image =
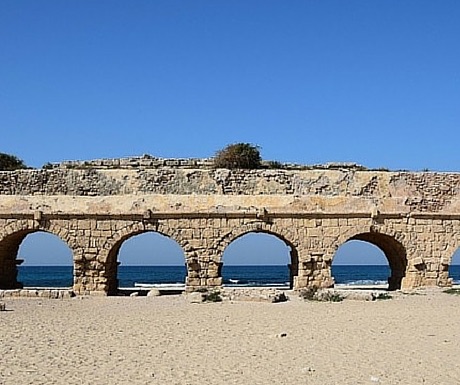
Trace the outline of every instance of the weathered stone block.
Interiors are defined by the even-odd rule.
[[[201,286],[201,279],[199,278],[187,277],[186,282],[187,286],[193,286],[197,287]]]
[[[157,297],[161,295],[161,294],[160,290],[156,289],[152,289],[147,293],[147,297]]]
[[[205,293],[199,292],[190,292],[192,293],[187,293],[185,297],[189,303],[202,303],[205,301],[206,297]]]

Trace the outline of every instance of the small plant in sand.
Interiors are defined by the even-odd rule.
[[[336,292],[332,291],[324,291],[326,292],[322,292],[321,295],[318,296],[319,299],[318,300],[326,302],[342,302],[344,298],[342,295]]]
[[[392,297],[389,293],[383,292],[385,293],[380,293],[374,298],[377,300],[387,300],[392,299]]]
[[[344,297],[338,293],[333,291],[329,291],[319,290],[319,288],[315,286],[303,289],[302,289],[299,294],[302,299],[311,301],[330,302],[339,302],[343,301]]]
[[[213,290],[206,295],[206,301],[209,302],[221,302],[222,300],[221,294],[219,290]]]
[[[307,300],[317,300],[316,295],[318,291],[318,287],[316,286],[311,286],[313,287],[308,287],[300,290],[299,293],[299,295],[302,299]]]
[[[451,288],[444,290],[444,293],[456,295],[460,295],[460,288]]]

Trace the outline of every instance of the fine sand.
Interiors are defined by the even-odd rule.
[[[218,384],[354,384],[420,384],[441,385],[460,384],[460,296],[430,290],[417,295],[397,295],[393,299],[370,302],[347,300],[340,303],[306,302],[294,296],[288,302],[275,304],[246,302],[190,304],[182,296],[138,297],[76,298],[63,300],[35,299],[5,299],[7,311],[0,312],[0,385],[46,384]]]

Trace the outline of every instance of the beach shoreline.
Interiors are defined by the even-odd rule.
[[[431,287],[405,291],[403,290],[390,291],[387,284],[336,284],[334,287],[317,290],[334,292],[346,297],[353,293],[369,293],[375,296],[385,293],[389,295],[410,294],[429,291],[443,291],[449,289],[448,287]],[[0,290],[0,299],[13,298],[36,298],[67,299],[77,296],[71,287],[34,287],[30,286],[19,289],[10,289]],[[131,296],[147,296],[151,291],[155,292],[155,296],[166,296],[186,294],[186,289],[185,284],[149,284],[147,285],[138,285],[131,287],[120,287],[118,293],[108,297]],[[249,293],[253,293],[270,291],[282,292],[290,296],[296,296],[303,291],[296,291],[285,285],[255,286],[223,285],[220,287],[208,289],[211,291],[226,292],[233,292],[244,291]],[[460,290],[460,285],[454,284],[450,288]],[[96,295],[93,292],[92,296],[105,296],[100,294]],[[80,297],[85,295],[79,295]]]

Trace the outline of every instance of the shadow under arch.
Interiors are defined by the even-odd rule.
[[[365,232],[354,235],[347,239],[345,243],[352,240],[364,241],[372,244],[378,247],[383,253],[388,261],[390,269],[390,275],[388,279],[388,290],[396,290],[401,289],[402,281],[406,274],[407,260],[406,249],[398,240],[391,236],[386,234],[375,232]]]
[[[116,241],[114,243],[110,249],[107,256],[106,271],[105,273],[107,278],[107,295],[115,295],[119,293],[119,268],[120,264],[119,257],[122,247],[126,241],[132,240],[137,237],[148,234],[153,234],[158,235],[167,239],[173,244],[174,244],[182,251],[183,264],[185,267],[186,263],[185,253],[182,245],[172,237],[160,231],[149,229],[144,229],[131,232],[122,236]],[[186,278],[187,272],[185,272],[184,283]]]
[[[295,287],[295,282],[298,275],[298,253],[294,244],[278,232],[272,230],[260,228],[253,229],[252,227],[248,229],[241,229],[233,234],[229,235],[221,242],[220,246],[221,252],[219,265],[218,276],[221,277],[225,262],[224,259],[224,254],[230,245],[246,236],[261,234],[264,234],[272,237],[283,243],[288,248],[289,256],[289,262],[287,266],[289,273],[289,288],[291,289]],[[263,265],[263,261],[259,264]]]
[[[74,262],[74,251],[67,240],[60,236],[60,231],[52,226],[41,227],[43,228],[23,229],[11,232],[0,240],[0,289],[16,289],[23,288],[23,284],[18,281],[18,266],[24,262],[24,259],[17,258],[22,243],[28,235],[39,233],[45,233],[54,236],[67,246],[71,253],[71,258],[73,269],[75,269]]]

